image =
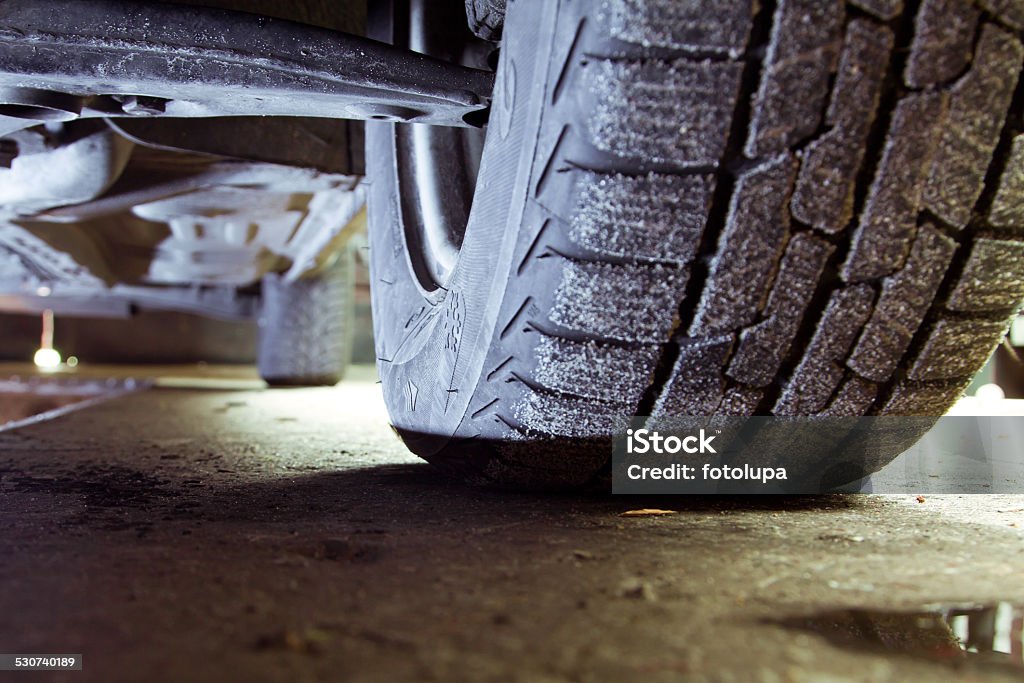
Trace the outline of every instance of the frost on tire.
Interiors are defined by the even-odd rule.
[[[475,312],[494,327],[467,330],[479,346],[462,349],[458,370],[435,378],[444,353],[428,346],[396,365],[393,350],[409,348],[402,326],[437,305],[402,283],[403,219],[392,203],[395,156],[380,164],[378,212],[375,279],[386,282],[376,300],[382,374],[394,421],[420,454],[476,480],[535,487],[600,481],[610,453],[610,439],[626,417],[646,413],[658,420],[680,415],[939,415],[959,397],[1024,299],[1024,89],[1021,85],[1023,15],[1019,1],[785,0],[763,4],[744,0],[564,0],[550,3],[510,3],[505,12],[499,69],[515,64],[515,75],[498,73],[498,102],[512,81],[518,83],[508,137],[489,138],[473,210],[492,235],[491,251],[461,256],[466,288],[496,293]],[[398,396],[413,374],[419,387],[435,383],[465,402],[464,412],[454,416],[409,411]],[[498,208],[511,188],[523,188],[514,210]],[[460,374],[469,356],[481,370],[469,377]],[[373,148],[395,154],[382,131]],[[818,465],[829,470],[828,448]]]

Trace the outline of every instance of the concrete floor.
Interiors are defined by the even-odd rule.
[[[372,375],[365,371],[335,389],[264,391],[246,377],[196,383],[183,378],[0,435],[0,652],[83,653],[83,673],[3,674],[12,680],[125,681],[624,681],[843,681],[1020,680],[1024,671],[1000,657],[969,656],[936,641],[936,625],[918,613],[935,603],[1024,603],[1024,496],[840,496],[784,499],[565,497],[513,494],[468,488],[446,481],[408,454],[390,431]],[[666,508],[677,513],[658,517],[622,517],[634,508]]]

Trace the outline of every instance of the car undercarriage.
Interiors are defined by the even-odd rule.
[[[612,440],[634,419],[773,417],[939,416],[950,408],[1004,337],[1024,298],[1024,207],[1024,10],[1015,2],[752,0],[570,0],[506,3],[496,0],[378,0],[368,3],[211,1],[195,3],[3,0],[0,9],[0,302],[4,309],[113,316],[156,307],[260,320],[260,374],[271,384],[335,384],[349,355],[352,264],[360,257],[369,267],[377,365],[392,424],[412,451],[469,480],[536,489],[606,485]],[[808,472],[839,471],[849,481],[871,474],[899,452],[894,444],[864,463],[826,455],[805,465]]]

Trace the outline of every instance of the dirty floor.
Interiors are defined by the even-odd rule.
[[[365,370],[335,389],[269,390],[182,381],[133,393],[0,435],[0,653],[83,653],[82,673],[0,673],[2,681],[738,681],[1020,681],[1020,604],[1024,603],[1024,496],[838,496],[814,498],[648,498],[537,496],[474,489],[447,481],[409,455],[388,428],[376,385]],[[964,651],[953,636],[968,620],[975,634],[999,626],[994,642],[1012,655]],[[669,509],[675,515],[627,517],[621,513],[638,508]]]

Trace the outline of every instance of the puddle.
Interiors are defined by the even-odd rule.
[[[815,633],[838,647],[889,655],[905,655],[944,663],[951,666],[997,666],[1024,673],[1024,605],[1002,602],[987,605],[971,604],[939,604],[925,605],[918,611],[897,611],[845,609],[803,617],[794,617],[774,622],[786,627]]]
[[[73,410],[143,388],[148,385],[134,380],[81,380],[33,377],[24,379],[18,378],[0,379],[0,431],[6,431],[56,417]]]

